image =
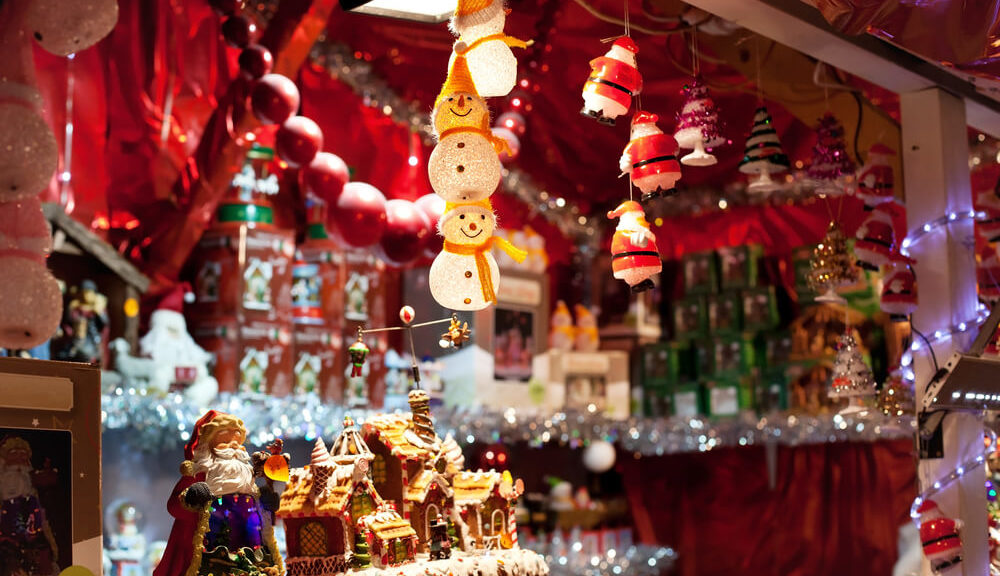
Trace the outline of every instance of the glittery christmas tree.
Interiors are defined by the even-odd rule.
[[[813,186],[816,193],[832,196],[839,196],[846,192],[848,176],[852,179],[856,168],[854,163],[847,151],[844,139],[844,129],[838,120],[830,113],[826,113],[819,121],[817,128],[817,141],[813,154],[813,161],[807,171],[807,175]]]
[[[756,174],[760,176],[747,187],[750,192],[769,192],[777,189],[781,186],[771,179],[770,175],[784,171],[789,168],[789,160],[783,151],[771,117],[766,108],[762,105],[755,113],[750,133],[745,146],[745,154],[739,165],[740,172],[747,174]]]
[[[849,332],[840,337],[837,355],[832,372],[828,396],[835,399],[867,397],[876,395],[874,379],[870,368],[865,362],[860,349],[854,338]],[[854,404],[844,411],[854,412],[859,410],[850,410],[858,404]]]
[[[686,100],[678,117],[677,129],[674,136],[681,148],[694,150],[680,160],[683,164],[693,166],[707,166],[717,164],[717,159],[705,150],[726,143],[726,138],[721,134],[722,126],[715,104],[709,95],[707,87],[701,82],[700,78],[695,78],[691,84],[685,87]]]
[[[858,281],[858,272],[853,263],[853,258],[848,250],[846,238],[835,222],[831,222],[825,237],[816,247],[810,260],[810,269],[808,280],[811,289],[818,294],[833,295],[824,300],[840,301],[833,291],[838,287],[848,285]]]
[[[892,371],[883,385],[878,397],[878,407],[886,416],[897,417],[914,414],[915,408],[915,400],[913,386],[904,380],[901,370],[897,369]]]

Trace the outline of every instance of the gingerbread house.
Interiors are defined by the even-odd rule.
[[[333,452],[328,452],[322,438],[317,439],[309,466],[292,470],[277,515],[285,522],[288,556],[286,563],[288,576],[325,576],[346,572],[360,533],[365,539],[370,529],[362,526],[361,519],[383,509],[385,505],[369,478],[369,467],[372,457],[352,420],[346,418],[344,430],[334,443]]]
[[[410,522],[400,516],[391,503],[383,503],[377,511],[360,518],[357,526],[359,538],[364,538],[368,549],[371,553],[371,565],[380,568],[385,568],[413,562],[418,544],[418,538]]]
[[[493,470],[481,471],[474,472],[465,471],[455,475],[452,479],[455,507],[461,522],[463,539],[467,548],[508,549],[515,547],[517,541],[514,515],[516,498],[523,492],[523,485],[520,481],[514,482],[508,473],[502,474]]]

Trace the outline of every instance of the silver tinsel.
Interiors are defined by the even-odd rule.
[[[624,550],[610,550],[603,554],[591,556],[579,553],[573,544],[569,544],[569,553],[564,555],[552,553],[549,546],[543,545],[526,547],[544,555],[550,570],[550,576],[657,576],[670,573],[677,557],[676,553],[672,548],[644,545],[631,546]]]
[[[911,437],[916,429],[912,420],[888,418],[874,411],[864,415],[850,416],[833,415],[809,416],[784,413],[757,417],[750,414],[727,419],[677,418],[658,419],[635,417],[624,420],[612,420],[595,413],[581,412],[543,412],[509,409],[501,411],[488,408],[447,409],[438,406],[434,411],[437,432],[442,436],[453,434],[458,442],[465,445],[480,442],[526,443],[536,447],[551,445],[580,448],[596,440],[606,440],[617,444],[622,450],[645,456],[690,452],[706,452],[717,448],[762,445],[770,442],[786,445],[907,438]],[[275,398],[267,396],[223,395],[214,405],[214,409],[240,416],[246,424],[251,445],[261,446],[276,438],[313,440],[319,435],[329,440],[339,434],[346,413],[362,422],[375,411],[324,404],[314,397]],[[201,416],[201,412],[187,405],[179,394],[160,398],[134,390],[119,390],[102,398],[102,421],[105,429],[130,431],[138,449],[152,450],[175,447],[187,441],[195,421]]]

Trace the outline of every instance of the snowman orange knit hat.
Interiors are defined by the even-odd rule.
[[[449,26],[456,35],[461,35],[468,27],[486,23],[504,12],[504,0],[458,0],[457,5]]]
[[[466,57],[462,55],[456,54],[448,75],[440,93],[435,101],[434,107],[436,110],[439,105],[448,95],[456,93],[467,93],[479,97],[469,69]]]

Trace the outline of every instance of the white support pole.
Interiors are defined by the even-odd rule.
[[[913,230],[948,213],[971,210],[971,189],[965,105],[962,100],[938,88],[900,94],[902,133],[902,159],[909,228]],[[971,242],[974,235],[972,221],[960,219],[925,236],[910,247],[910,255],[916,259],[915,269],[920,303],[913,317],[913,327],[927,334],[975,319],[977,310],[975,266]],[[934,498],[945,516],[961,519],[964,525],[961,534],[963,545],[963,575],[980,576],[988,573],[987,519],[984,469],[980,467],[965,474],[960,481]],[[944,458],[921,460],[918,471],[920,490],[928,488],[959,465],[983,452],[983,420],[977,414],[955,414],[944,418]],[[919,407],[923,390],[934,374],[934,366],[923,342],[915,338],[924,348],[914,354],[917,400]],[[965,336],[942,340],[934,348],[939,364],[944,364],[954,351],[965,351],[971,340]],[[923,574],[932,574],[925,559]]]

